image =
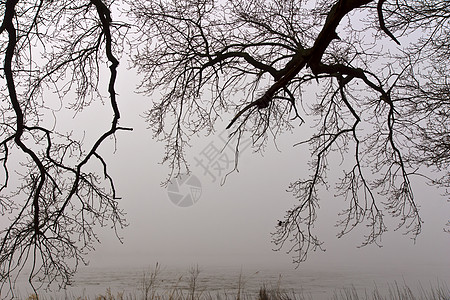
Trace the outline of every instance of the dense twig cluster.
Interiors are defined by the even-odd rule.
[[[2,15],[0,48],[3,55],[2,80],[7,88],[1,90],[0,150],[1,172],[0,203],[2,214],[7,215],[10,223],[0,231],[0,265],[1,285],[12,287],[18,274],[25,268],[29,269],[29,280],[33,287],[38,287],[56,282],[61,286],[68,284],[79,263],[97,240],[94,226],[110,224],[115,228],[125,226],[123,215],[119,209],[113,181],[107,170],[107,164],[98,149],[105,140],[124,128],[117,126],[120,116],[114,91],[118,62],[114,53],[117,41],[110,32],[114,26],[107,5],[100,0],[84,1],[27,1],[7,0],[2,2]],[[79,133],[59,131],[56,123],[49,126],[48,119],[67,108],[75,113],[80,111],[94,99],[100,97],[97,85],[103,56],[110,64],[109,97],[113,115],[111,126],[95,138],[92,145],[86,147]],[[60,109],[51,108],[55,97],[60,101]],[[99,163],[101,167],[96,171],[92,167]]]
[[[363,245],[377,243],[382,233],[388,229],[383,219],[386,211],[399,219],[399,225],[414,237],[420,233],[422,221],[411,189],[411,177],[437,171],[430,179],[432,183],[448,187],[449,132],[448,56],[449,46],[449,11],[445,1],[377,1],[363,0],[311,1],[195,1],[133,1],[131,12],[138,28],[138,41],[144,41],[133,60],[144,75],[141,91],[149,93],[161,88],[165,90],[164,98],[148,112],[148,120],[155,133],[167,146],[166,158],[172,168],[179,169],[187,162],[182,150],[191,135],[201,130],[213,130],[214,121],[228,112],[235,112],[228,126],[231,135],[251,135],[256,150],[261,150],[270,135],[275,138],[283,132],[303,123],[305,118],[318,120],[315,133],[298,144],[309,144],[312,156],[310,177],[291,183],[289,190],[298,200],[298,205],[287,212],[283,220],[278,221],[273,240],[278,249],[289,242],[288,250],[296,253],[294,262],[304,261],[309,251],[321,248],[321,242],[312,229],[317,217],[320,187],[327,186],[327,170],[335,166],[328,160],[338,153],[344,160],[344,174],[337,186],[338,194],[347,200],[347,208],[339,215],[340,237],[362,223],[368,228]],[[308,95],[308,89],[320,90],[315,101]],[[303,108],[305,115],[300,115],[299,107]]]

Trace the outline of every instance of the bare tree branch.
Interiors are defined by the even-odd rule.
[[[114,53],[117,41],[111,31],[113,26],[109,9],[103,1],[51,3],[47,1],[29,2],[6,0],[0,34],[6,33],[8,38],[2,45],[4,56],[3,71],[8,93],[1,95],[3,103],[10,103],[14,115],[10,115],[6,107],[2,106],[1,160],[5,176],[2,183],[0,201],[3,210],[12,220],[8,227],[0,231],[1,240],[0,249],[1,291],[8,287],[8,293],[13,296],[15,278],[31,265],[28,276],[31,286],[35,289],[57,283],[61,288],[69,283],[80,262],[85,262],[84,257],[98,239],[94,231],[96,224],[103,226],[109,223],[115,228],[126,226],[122,211],[118,207],[115,184],[108,172],[107,164],[100,151],[100,147],[109,137],[114,136],[118,131],[131,129],[117,126],[120,116],[115,89],[118,61]],[[73,137],[73,133],[59,133],[55,125],[49,128],[40,116],[52,111],[45,104],[44,90],[50,83],[55,89],[55,94],[62,101],[76,84],[76,104],[68,107],[80,110],[90,104],[84,100],[90,95],[98,94],[97,87],[99,64],[103,55],[110,64],[108,92],[113,115],[111,127],[99,135],[90,148],[83,145],[83,141]],[[103,168],[99,170],[104,179],[91,170],[93,160],[98,160]],[[33,49],[52,48],[37,60],[33,56]],[[18,156],[22,160],[13,176],[9,171]],[[9,187],[12,175],[19,185]],[[73,76],[66,82],[66,74]]]
[[[316,133],[295,145],[309,145],[311,155],[310,176],[290,183],[288,191],[299,201],[278,223],[272,237],[277,250],[287,246],[288,253],[293,251],[296,264],[304,261],[311,250],[322,249],[323,244],[314,232],[319,205],[319,189],[328,187],[327,169],[339,167],[330,162],[337,155],[342,156],[344,176],[336,184],[337,194],[348,202],[339,217],[339,238],[361,224],[368,226],[362,245],[379,244],[381,236],[387,229],[384,219],[387,213],[399,220],[399,228],[403,228],[415,238],[421,231],[422,221],[412,192],[411,177],[429,178],[431,183],[448,189],[448,113],[448,72],[449,12],[444,0],[431,4],[426,1],[389,1],[351,0],[319,1],[315,6],[303,1],[236,1],[220,4],[209,0],[187,1],[164,1],[156,4],[142,0],[131,2],[131,16],[137,20],[138,41],[150,41],[157,46],[136,45],[138,51],[133,61],[145,78],[141,84],[142,92],[149,93],[157,89],[165,90],[163,100],[150,111],[148,121],[156,136],[167,144],[166,160],[171,160],[170,168],[179,170],[180,162],[187,164],[183,151],[192,133],[202,131],[213,132],[215,120],[234,112],[227,127],[231,135],[241,138],[245,133],[253,139],[255,151],[263,151],[269,132],[279,133],[295,128],[297,119],[302,123],[317,119]],[[316,101],[305,95],[309,87],[319,92]],[[306,116],[300,116],[297,107],[303,107]],[[438,175],[433,179],[428,175],[433,169]],[[385,36],[395,43],[384,43]],[[437,85],[439,92],[432,92]]]

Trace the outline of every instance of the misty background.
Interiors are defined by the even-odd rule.
[[[114,180],[120,207],[126,214],[128,226],[117,230],[118,239],[110,223],[96,229],[100,243],[94,245],[95,250],[87,254],[88,266],[80,265],[69,292],[77,296],[85,294],[98,295],[111,286],[114,292],[127,291],[135,294],[144,272],[152,272],[157,262],[167,276],[174,280],[182,276],[186,279],[191,268],[198,267],[207,285],[214,283],[221,285],[218,289],[235,288],[242,272],[246,282],[254,279],[253,288],[257,289],[264,283],[281,281],[282,286],[299,289],[305,288],[316,299],[330,299],[324,293],[353,285],[366,289],[402,281],[412,287],[419,283],[427,287],[450,282],[450,234],[444,231],[449,220],[449,203],[442,190],[429,186],[420,178],[412,178],[415,197],[423,221],[422,232],[414,243],[409,235],[404,235],[405,229],[394,230],[400,220],[391,218],[385,211],[385,222],[388,228],[379,245],[360,246],[369,230],[360,225],[340,239],[336,237],[340,230],[335,225],[339,219],[338,214],[349,204],[341,197],[336,197],[335,184],[342,175],[342,165],[348,164],[338,155],[329,160],[328,188],[320,191],[320,207],[314,228],[326,251],[309,252],[307,261],[297,265],[291,262],[296,253],[285,253],[293,245],[288,243],[277,252],[270,236],[278,221],[282,219],[286,211],[296,205],[296,200],[286,190],[290,183],[310,173],[308,163],[310,152],[307,146],[292,146],[310,136],[315,121],[305,116],[306,123],[295,127],[294,131],[281,134],[275,142],[271,137],[263,154],[254,152],[244,135],[237,170],[233,171],[235,155],[231,145],[226,144],[227,133],[225,129],[232,115],[223,116],[222,122],[218,122],[213,134],[200,133],[191,139],[186,155],[192,174],[201,182],[201,194],[197,202],[189,207],[179,207],[172,202],[165,185],[170,173],[169,165],[161,163],[164,153],[164,144],[155,140],[143,117],[144,112],[150,108],[159,95],[148,97],[136,93],[139,76],[127,68],[124,58],[118,77],[117,92],[121,114],[120,125],[133,128],[132,132],[120,132],[101,146],[100,151],[108,163],[109,173]],[[49,127],[53,125],[60,131],[71,131],[88,145],[109,127],[111,114],[108,104],[97,101],[74,117],[73,112],[62,109],[43,118]],[[198,162],[207,162],[206,152],[212,148],[221,150],[215,157],[221,168],[203,167]],[[19,294],[28,296],[32,293],[24,278],[22,283],[25,289],[19,283]],[[62,105],[56,98],[52,108],[56,110]],[[165,279],[170,289],[172,282]],[[65,295],[65,290],[55,295]]]
[[[117,90],[121,114],[120,125],[134,128],[133,132],[119,132],[115,139],[101,147],[109,162],[109,173],[115,180],[120,207],[125,211],[129,226],[117,232],[124,242],[120,243],[108,225],[98,231],[101,242],[87,257],[90,263],[88,268],[105,267],[151,267],[157,262],[164,266],[188,267],[194,265],[202,267],[219,266],[270,268],[292,270],[298,266],[292,263],[292,257],[295,253],[285,254],[291,245],[287,244],[279,251],[273,251],[275,245],[271,243],[271,235],[278,219],[282,219],[286,211],[297,202],[286,190],[289,183],[309,173],[307,162],[310,157],[308,146],[292,146],[307,137],[309,128],[313,125],[313,120],[306,119],[306,124],[297,127],[294,132],[280,135],[276,142],[269,142],[263,155],[254,153],[250,146],[239,154],[238,171],[231,172],[223,183],[225,173],[219,174],[213,169],[206,170],[195,162],[202,157],[202,152],[209,146],[223,149],[222,154],[234,160],[234,153],[224,142],[226,124],[232,116],[223,116],[223,126],[216,126],[216,132],[208,136],[201,132],[191,140],[187,155],[192,173],[201,181],[202,193],[197,203],[190,207],[179,207],[170,201],[166,186],[160,185],[167,180],[170,170],[168,165],[160,163],[163,157],[164,145],[154,140],[152,133],[142,117],[143,112],[151,107],[153,98],[134,93],[140,77],[122,65],[119,71]],[[415,273],[448,281],[450,277],[450,235],[444,231],[449,215],[449,200],[441,195],[443,191],[427,185],[419,178],[412,178],[415,196],[424,223],[422,232],[415,242],[408,236],[403,235],[404,228],[394,231],[399,220],[393,219],[385,212],[385,221],[389,230],[382,236],[381,247],[371,245],[360,248],[366,228],[360,226],[339,240],[336,235],[340,230],[335,226],[339,213],[347,204],[342,197],[335,197],[334,184],[342,174],[340,169],[341,160],[337,157],[336,161],[330,161],[331,168],[328,173],[329,190],[321,191],[320,209],[315,229],[326,251],[311,252],[306,262],[301,264],[297,270],[347,268],[358,270],[397,270],[406,276]],[[101,124],[109,124],[110,113],[100,103],[93,103],[91,107],[78,115],[72,126],[86,131],[86,142]],[[218,175],[215,180],[208,171]],[[235,165],[229,164],[228,171],[232,170]]]
[[[185,208],[174,203],[165,181],[177,175],[171,173],[169,164],[160,164],[165,154],[164,144],[156,139],[142,116],[164,93],[145,96],[136,92],[143,77],[127,66],[131,60],[123,54],[116,84],[117,99],[121,113],[120,126],[135,129],[131,131],[118,131],[96,151],[102,159],[89,162],[83,170],[89,173],[89,168],[96,172],[102,169],[103,158],[114,181],[115,194],[120,197],[119,208],[125,212],[128,225],[124,228],[113,228],[108,220],[94,228],[100,243],[94,245],[95,249],[86,255],[87,266],[79,265],[73,286],[83,289],[90,285],[98,285],[97,294],[112,286],[118,291],[124,286],[134,292],[143,275],[158,264],[176,278],[194,266],[218,283],[236,284],[240,273],[248,277],[259,274],[266,280],[277,280],[277,273],[290,281],[289,287],[297,287],[307,281],[331,289],[364,282],[364,287],[374,284],[403,281],[407,284],[429,284],[450,283],[450,216],[448,192],[427,185],[422,177],[410,177],[415,199],[423,221],[421,234],[415,240],[404,234],[407,228],[395,229],[402,220],[393,218],[380,204],[388,230],[376,244],[360,247],[371,230],[361,224],[339,239],[340,228],[335,226],[340,218],[339,214],[350,205],[343,197],[335,197],[339,192],[334,188],[354,155],[352,151],[342,156],[338,153],[328,156],[327,188],[320,190],[318,216],[313,232],[323,243],[323,251],[309,252],[307,260],[299,265],[292,263],[298,253],[288,251],[294,246],[287,241],[280,250],[272,243],[271,234],[286,212],[297,204],[297,200],[287,191],[289,183],[312,174],[309,164],[311,153],[308,145],[294,145],[309,138],[317,121],[299,111],[306,122],[300,126],[299,120],[293,120],[294,131],[276,134],[276,140],[269,136],[263,151],[256,153],[249,143],[248,136],[243,136],[237,166],[233,141],[227,145],[228,132],[224,130],[234,115],[231,108],[216,124],[213,133],[199,132],[189,140],[189,148],[184,146],[191,173],[201,186],[197,190],[196,203]],[[100,136],[111,129],[111,109],[107,90],[109,73],[107,64],[102,64],[98,86],[103,99],[90,94],[84,100],[87,108],[76,111],[51,90],[44,91],[45,107],[36,118],[42,119],[41,125],[81,141],[86,149],[90,149]],[[20,174],[26,166],[22,164],[25,154],[21,152],[8,159],[8,168]],[[308,92],[303,95],[302,105],[313,105],[317,93],[312,83]],[[13,219],[6,213],[0,224],[6,228]],[[28,288],[18,291],[25,298],[35,292]],[[78,99],[77,91],[71,90],[66,98]],[[220,272],[232,275],[231,279],[218,276]],[[166,117],[163,122],[169,124],[176,121]],[[376,195],[377,203],[382,203],[382,196]],[[189,192],[185,185],[181,192]],[[21,181],[10,183],[19,186]]]

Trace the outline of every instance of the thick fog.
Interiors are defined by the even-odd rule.
[[[275,246],[271,241],[271,234],[274,230],[277,220],[282,218],[286,210],[295,205],[295,199],[286,191],[288,184],[309,172],[307,162],[310,157],[307,146],[292,147],[305,136],[312,124],[307,122],[292,133],[283,134],[275,143],[270,141],[263,155],[256,153],[249,147],[240,152],[238,170],[231,173],[225,178],[226,174],[233,169],[234,151],[225,146],[225,118],[223,125],[216,128],[216,132],[208,136],[202,133],[192,139],[187,155],[192,173],[201,185],[192,205],[185,207],[175,204],[167,186],[160,186],[168,177],[170,166],[160,164],[163,156],[163,144],[156,141],[141,116],[146,109],[150,108],[153,100],[133,92],[138,79],[124,69],[119,78],[118,92],[122,115],[121,125],[134,127],[134,132],[121,132],[107,145],[103,145],[102,152],[108,155],[110,172],[115,179],[120,206],[125,211],[129,226],[116,233],[123,239],[121,244],[108,226],[99,230],[101,242],[89,256],[90,267],[115,266],[153,266],[156,262],[169,266],[218,266],[223,265],[232,266],[293,269],[292,258],[295,253],[286,254],[290,244],[278,251],[273,251]],[[450,270],[450,235],[444,231],[449,215],[449,204],[441,191],[427,185],[419,178],[413,178],[415,197],[424,221],[423,230],[415,242],[404,233],[404,228],[394,231],[399,219],[393,219],[385,212],[386,223],[390,230],[383,235],[380,246],[372,245],[359,248],[369,230],[362,225],[339,240],[335,235],[340,231],[335,226],[339,213],[347,204],[342,197],[335,197],[334,184],[342,173],[339,160],[330,163],[329,179],[330,189],[322,191],[316,229],[326,251],[311,252],[307,260],[298,267],[325,269],[344,267],[365,270],[386,268],[433,274]],[[85,128],[94,128],[99,120],[88,115],[78,117]],[[214,153],[214,149],[221,149],[220,155],[215,152],[215,165],[205,166]],[[179,195],[190,193],[187,189],[180,186]]]

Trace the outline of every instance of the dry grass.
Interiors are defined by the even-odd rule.
[[[262,286],[258,293],[250,293],[245,290],[245,282],[241,273],[238,278],[237,289],[232,291],[225,291],[217,293],[210,293],[204,288],[200,288],[198,284],[198,278],[201,271],[196,267],[192,267],[189,271],[188,284],[188,288],[183,288],[180,286],[181,278],[170,288],[163,289],[159,286],[161,270],[158,263],[153,270],[148,272],[144,272],[138,290],[133,294],[124,295],[123,291],[115,294],[108,288],[104,294],[95,296],[81,296],[65,297],[65,300],[177,300],[315,300],[311,295],[301,293],[287,292],[281,288],[281,281],[272,287]],[[401,285],[396,282],[388,286],[387,292],[382,293],[376,285],[372,291],[359,291],[353,286],[336,291],[329,299],[332,300],[450,300],[450,290],[446,284],[439,284],[425,289],[421,284],[413,290],[405,284]],[[61,300],[54,298],[43,298],[33,294],[28,297],[27,300]]]

